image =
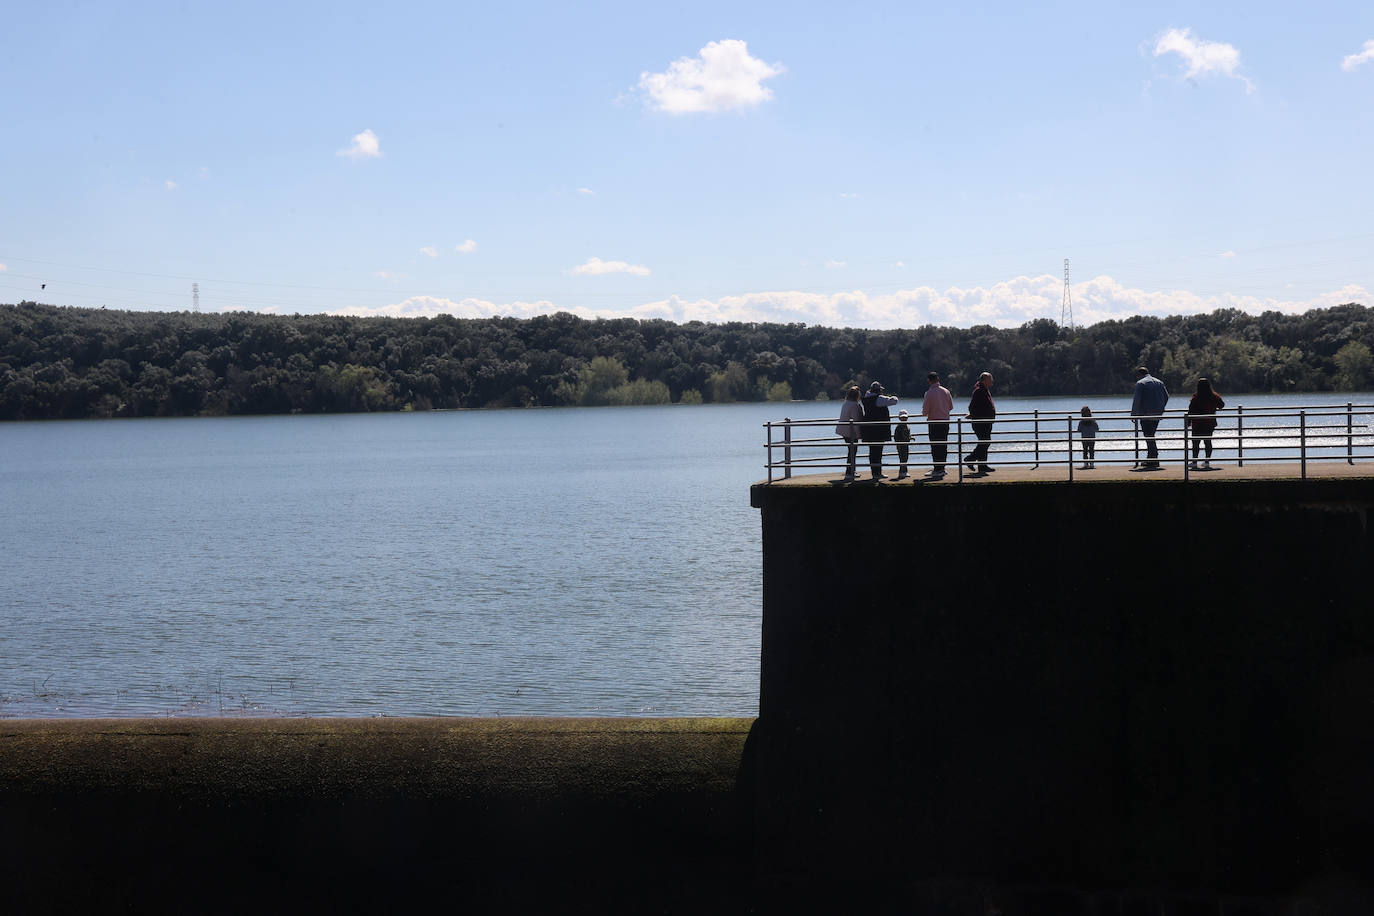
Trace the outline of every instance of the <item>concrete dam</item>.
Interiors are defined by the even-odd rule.
[[[758,719],[141,719],[0,721],[0,857],[10,912],[320,910],[360,912],[431,904],[479,911],[790,912],[802,909],[928,913],[1364,913],[1374,911],[1374,611],[1370,595],[1374,477],[1266,477],[1215,480],[986,481],[970,486],[833,487],[824,477],[801,477],[750,488],[762,525],[764,603]]]

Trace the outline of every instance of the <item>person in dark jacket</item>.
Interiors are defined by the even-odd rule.
[[[1208,378],[1200,378],[1197,383],[1196,392],[1190,400],[1184,422],[1186,427],[1190,427],[1192,435],[1192,455],[1191,470],[1198,470],[1199,448],[1205,444],[1205,470],[1210,470],[1210,459],[1213,449],[1212,436],[1217,426],[1215,416],[1216,410],[1224,407],[1224,400],[1214,391]]]
[[[1145,440],[1147,449],[1146,460],[1140,464],[1140,469],[1155,470],[1160,468],[1158,449],[1155,436],[1169,397],[1167,389],[1163,382],[1151,375],[1148,369],[1142,366],[1137,369],[1137,381],[1135,385],[1131,414],[1136,421]]]
[[[981,474],[988,474],[994,470],[987,462],[990,440],[994,424],[990,421],[996,417],[995,404],[991,395],[994,378],[990,372],[983,372],[972,393],[967,417],[975,422],[971,424],[973,433],[978,441],[976,446],[963,460],[971,470]]]
[[[907,410],[900,410],[893,434],[899,462],[899,472],[896,479],[905,479],[908,475],[908,466],[911,437],[909,422],[909,416]]]
[[[869,461],[873,480],[886,479],[881,471],[884,443],[891,438],[890,417],[888,406],[898,402],[898,397],[883,395],[884,388],[878,381],[874,381],[861,401],[864,413],[864,423],[861,436],[869,445]]]

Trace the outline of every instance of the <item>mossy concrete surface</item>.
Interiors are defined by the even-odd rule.
[[[544,907],[556,899],[560,909],[630,908],[664,912],[690,911],[708,899],[742,899],[750,876],[749,824],[753,814],[742,780],[750,719],[379,718],[367,719],[0,720],[0,874],[6,899],[29,911],[238,911],[245,908],[365,911],[447,897],[450,909]]]

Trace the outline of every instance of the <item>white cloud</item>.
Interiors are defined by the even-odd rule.
[[[745,40],[728,39],[707,44],[695,58],[682,58],[673,62],[664,73],[641,72],[638,86],[648,97],[651,107],[672,114],[722,111],[752,107],[773,98],[773,91],[761,83],[784,72],[782,64],[770,64],[749,55]]]
[[[838,196],[842,199],[858,199],[862,196],[858,193],[848,192],[841,192]]]
[[[1250,80],[1236,72],[1240,65],[1240,51],[1230,44],[1203,40],[1194,37],[1190,28],[1178,29],[1174,28],[1167,31],[1157,39],[1153,54],[1157,57],[1174,52],[1182,57],[1186,65],[1185,77],[1192,79],[1213,74],[1218,74],[1238,79],[1245,83],[1248,92],[1253,91],[1253,85]]]
[[[619,309],[567,308],[546,300],[500,304],[471,298],[458,301],[437,297],[422,296],[375,308],[354,307],[332,313],[345,315],[415,317],[449,314],[459,318],[504,315],[523,318],[563,311],[587,318],[615,317],[662,318],[678,322],[797,322],[835,327],[912,328],[928,324],[967,327],[978,323],[1010,328],[1038,318],[1059,318],[1062,302],[1062,276],[1045,275],[1019,277],[986,287],[937,289],[920,287],[875,296],[860,290],[829,294],[794,291],[769,291],[688,301],[677,296]],[[1205,313],[1228,307],[1255,314],[1270,310],[1291,314],[1352,302],[1371,303],[1370,291],[1352,284],[1311,298],[1298,300],[1228,294],[1202,295],[1183,290],[1150,291],[1124,287],[1111,277],[1101,276],[1074,284],[1074,321],[1084,325],[1136,315],[1166,316]]]
[[[893,266],[899,268],[905,268],[905,263],[901,260],[897,260]]]
[[[1342,69],[1347,72],[1352,72],[1359,66],[1364,63],[1374,59],[1374,39],[1365,41],[1361,52],[1344,57],[1342,64]]]
[[[477,243],[473,239],[468,239],[463,242],[455,246],[455,251],[460,253],[467,254],[474,252],[477,247]]]
[[[383,156],[379,143],[379,138],[370,128],[363,131],[353,136],[350,146],[337,151],[336,155],[343,156],[354,159],[362,159],[379,158]]]
[[[596,257],[590,257],[586,262],[570,269],[571,274],[579,276],[591,276],[618,273],[626,273],[638,276],[647,276],[651,272],[649,268],[639,265],[632,265],[624,261],[603,261]]]
[[[1235,251],[1231,250],[1226,250],[1228,251],[1221,252],[1218,256],[1225,259],[1228,259],[1236,257]]]
[[[175,191],[180,186],[173,180],[169,179],[164,182],[165,186],[168,191]]]
[[[378,270],[373,272],[373,276],[388,280],[405,278],[406,274],[400,273],[387,270]]]
[[[433,246],[424,246],[419,249],[420,253],[432,258],[437,258],[438,254],[437,248]]]
[[[837,270],[845,268],[847,265],[847,261],[837,260],[827,260],[824,264],[825,268],[829,270]]]
[[[593,195],[596,193],[594,191],[588,188],[584,187],[579,187],[576,192],[583,195]]]

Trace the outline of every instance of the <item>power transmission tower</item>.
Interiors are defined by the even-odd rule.
[[[1069,329],[1073,329],[1073,317],[1070,290],[1070,271],[1069,260],[1067,257],[1064,261],[1064,283],[1062,301],[1060,327]]]
[[[192,300],[193,312],[198,313],[199,311],[199,291],[198,282],[193,282],[192,287]]]

